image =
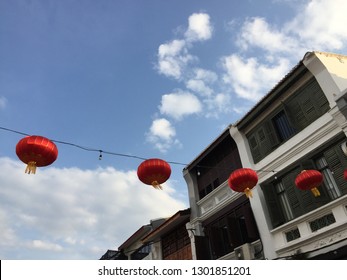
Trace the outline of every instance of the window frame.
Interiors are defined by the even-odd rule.
[[[342,134],[334,140],[328,142],[333,144],[328,144],[323,146],[315,151],[315,154],[307,155],[310,158],[303,158],[297,161],[297,163],[275,175],[267,181],[260,184],[262,190],[264,194],[269,216],[270,216],[273,228],[277,227],[288,222],[284,208],[282,207],[279,195],[281,193],[276,193],[275,185],[280,181],[285,180],[284,185],[285,191],[287,192],[291,207],[294,215],[294,219],[312,211],[336,199],[340,196],[336,197],[329,195],[329,191],[324,182],[319,188],[321,195],[317,197],[313,196],[310,191],[305,191],[297,189],[294,182],[296,177],[302,170],[313,169],[320,170],[319,166],[316,161],[323,157],[326,158],[327,165],[323,168],[330,171],[329,175],[331,175],[339,189],[341,196],[342,196],[347,194],[347,182],[343,176],[344,169],[347,164],[347,156],[343,154],[341,147],[341,143],[347,140],[346,135]],[[323,174],[323,178],[326,180],[326,174]]]

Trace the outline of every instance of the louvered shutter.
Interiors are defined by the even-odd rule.
[[[333,173],[334,178],[338,186],[343,194],[347,194],[347,182],[344,178],[343,173],[344,171],[347,167],[347,159],[345,155],[343,153],[341,148],[340,147],[341,143],[339,143],[339,144],[331,148],[325,152],[324,153],[324,157],[326,158],[328,165],[330,169]]]
[[[297,169],[293,170],[286,175],[282,178],[282,182],[284,186],[289,202],[295,218],[300,216],[304,213],[303,212],[302,206],[300,201],[299,196],[302,195],[301,191],[296,188],[295,184],[295,180],[296,176],[300,173],[299,168],[295,168]]]
[[[330,107],[327,99],[324,93],[316,80],[313,77],[309,82],[296,92],[286,103],[286,113],[287,111],[291,122],[297,130],[301,130],[313,122],[319,117],[328,111]]]
[[[257,140],[256,133],[253,133],[248,139],[250,148],[252,155],[254,163],[256,163],[260,161],[262,157],[261,155],[260,148],[260,147]]]
[[[277,194],[276,196],[275,188],[273,184],[269,183],[270,184],[262,185],[261,187],[262,191],[263,191],[269,213],[273,228],[275,228],[280,225],[284,223],[285,221],[283,214],[281,210],[281,207],[277,199]]]

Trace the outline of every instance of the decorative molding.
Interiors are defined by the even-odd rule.
[[[316,249],[327,246],[328,245],[332,244],[343,239],[347,238],[347,229],[342,231],[341,231],[327,237],[321,239],[315,242],[314,243],[313,248]]]
[[[241,197],[241,196],[245,194],[241,193],[235,192],[228,187],[227,182],[222,183],[219,187],[206,196],[201,200],[197,202],[197,204],[200,210],[201,215],[192,220],[191,224],[195,226],[196,223],[203,221],[219,211],[229,204]]]
[[[333,209],[338,207],[347,203],[347,195],[345,195],[321,207],[303,215],[289,222],[269,231],[273,234],[277,234],[277,233],[289,230],[301,223],[306,223],[309,221],[311,221],[327,214],[333,212]]]
[[[341,220],[341,217],[339,221],[314,233],[311,232],[304,235],[303,236],[301,231],[300,231],[301,237],[292,241],[288,242],[277,242],[276,246],[280,246],[274,250],[280,255],[286,254],[299,248],[306,248],[305,251],[310,251],[314,249],[320,248],[333,243],[337,241],[342,239],[347,238],[347,234],[346,223],[347,219],[346,217]],[[313,220],[323,216],[329,213],[334,213],[334,207],[335,209],[339,208],[346,203],[347,199],[347,195],[346,195],[322,207],[304,215],[290,222],[275,229],[270,231],[273,234],[274,238],[278,240],[278,237],[284,236],[285,232],[294,227],[298,225],[299,231],[301,227],[305,227],[304,223],[308,228],[308,223]]]

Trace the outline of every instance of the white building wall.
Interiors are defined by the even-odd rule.
[[[346,92],[347,86],[347,56],[333,54],[320,52],[312,52],[305,56],[303,60],[304,64],[316,78],[321,87],[326,95],[329,101],[330,106],[333,107],[336,105],[335,98],[342,93]]]
[[[252,168],[257,171],[259,178],[258,184],[253,191],[253,198],[250,199],[251,205],[263,244],[265,257],[271,259],[293,255],[300,249],[302,251],[314,251],[331,243],[341,240],[347,237],[347,231],[346,227],[347,221],[347,197],[345,196],[319,209],[301,217],[271,231],[271,223],[265,203],[265,200],[259,185],[274,175],[274,172],[282,170],[301,159],[305,155],[313,151],[320,146],[344,131],[347,135],[347,125],[346,118],[337,106],[335,99],[347,91],[347,58],[343,56],[339,57],[327,55],[323,53],[312,53],[305,57],[303,62],[315,77],[326,95],[332,109],[296,135],[279,147],[272,153],[256,164],[254,164],[246,136],[238,131],[237,127],[230,126],[230,133],[237,144],[243,166]],[[329,212],[333,212],[336,219],[336,223],[313,234],[308,226],[308,222]],[[299,227],[301,237],[295,241],[287,242],[284,233],[296,227]],[[258,117],[258,122],[262,119]]]
[[[347,57],[314,52],[307,54],[303,60],[304,64],[315,77],[320,85],[329,102],[331,110],[294,136],[258,163],[254,164],[246,136],[234,126],[230,126],[230,135],[236,142],[243,167],[247,167],[257,170],[259,179],[258,184],[252,191],[253,195],[250,201],[263,245],[265,258],[272,259],[294,255],[300,250],[306,252],[312,252],[325,246],[347,238],[347,195],[303,216],[289,222],[273,230],[264,197],[259,185],[274,175],[278,171],[283,170],[303,157],[339,134],[343,131],[347,136],[347,123],[346,119],[347,113]],[[199,193],[197,189],[196,174],[191,174],[188,170],[184,170],[184,177],[187,182],[191,209],[191,221],[187,226],[197,235],[204,235],[201,223],[206,219],[242,195],[234,192],[228,187],[226,182],[198,202]],[[309,227],[309,222],[330,212],[334,214],[336,222],[330,226],[313,233]],[[290,242],[286,242],[285,232],[297,227],[302,237]],[[308,72],[292,87],[291,91],[284,94],[284,99],[290,95],[312,76]],[[280,104],[281,100],[277,100],[267,108],[264,117]],[[259,118],[248,127],[248,131],[258,124],[263,118]],[[192,247],[193,259],[197,257]]]
[[[253,197],[249,200],[252,208],[254,217],[256,222],[261,240],[263,243],[263,248],[265,257],[271,259],[276,256],[274,247],[275,243],[273,237],[269,232],[269,230],[271,227],[271,221],[269,215],[267,215],[265,200],[263,194],[259,189],[259,184],[262,182],[259,179],[258,184],[252,191]],[[237,145],[243,167],[253,168],[253,170],[258,170],[256,166],[254,165],[251,153],[246,136],[238,131],[236,127],[230,126],[230,133]]]

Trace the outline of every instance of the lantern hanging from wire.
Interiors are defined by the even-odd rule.
[[[299,174],[298,174],[295,180],[295,185],[296,185],[298,189],[303,190],[311,190],[311,191],[315,197],[320,196],[320,192],[317,187],[321,185],[323,181],[323,177],[322,173],[316,170],[304,170]]]
[[[253,189],[256,185],[258,181],[258,177],[256,172],[252,169],[248,168],[239,168],[241,169],[237,169],[231,173],[228,180],[228,184],[231,189],[237,192],[244,192],[248,198],[252,197],[252,194],[251,189]]]
[[[42,136],[38,136],[32,135],[34,136],[27,136],[23,138],[17,143],[16,148],[16,153],[19,159],[23,162],[27,164],[25,171],[25,173],[31,174],[36,174],[36,167],[40,167],[47,166],[53,163],[57,158],[58,154],[58,150],[55,144],[50,140]]]
[[[153,159],[148,159],[144,161],[138,166],[137,173],[139,180],[145,184],[150,185],[151,185],[156,189],[162,189],[161,183],[162,184],[168,180],[171,174],[171,168],[169,164],[165,161],[161,159],[155,158],[151,158]]]

